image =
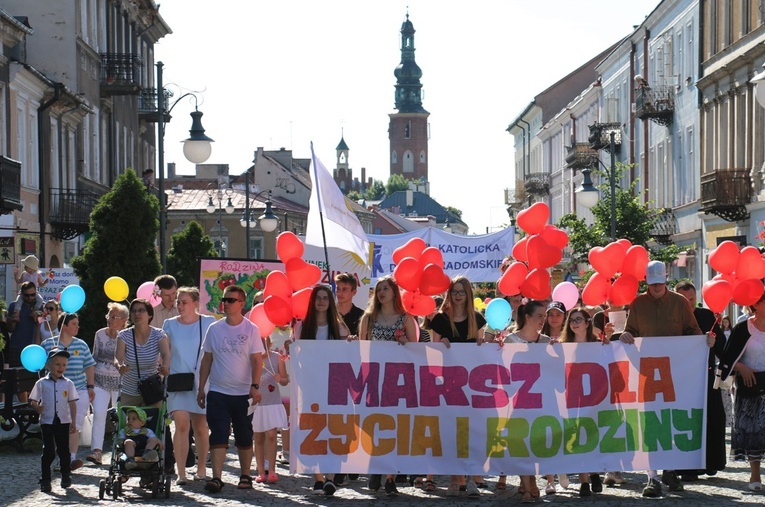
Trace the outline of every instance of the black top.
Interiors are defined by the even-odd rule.
[[[714,314],[710,309],[699,307],[694,308],[694,316],[699,326],[704,333],[708,333],[712,329],[715,334],[715,345],[709,350],[708,365],[710,369],[714,370],[717,361],[715,357],[721,358],[726,344],[726,338],[721,328],[717,322]]]
[[[344,315],[340,315],[348,328],[350,335],[358,335],[358,329],[360,320],[364,313],[364,310],[352,304],[350,311]]]
[[[453,336],[453,333],[449,318],[446,314],[439,312],[431,322],[431,327],[433,331],[455,343],[466,342],[475,342],[475,336],[469,340],[465,338],[468,333],[468,319],[459,322],[455,322],[455,326],[457,330],[457,336]],[[478,312],[474,312],[475,314],[477,329],[480,329],[486,325],[486,321],[482,314]]]

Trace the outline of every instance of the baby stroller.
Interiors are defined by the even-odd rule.
[[[112,448],[112,455],[107,478],[99,481],[99,499],[103,499],[106,493],[116,499],[122,494],[122,487],[129,477],[136,475],[140,476],[140,487],[151,489],[152,498],[157,498],[160,493],[164,493],[165,498],[169,498],[172,478],[165,473],[164,460],[164,452],[158,449],[157,461],[144,461],[137,455],[132,469],[128,469],[123,446],[116,435],[127,426],[127,412],[134,407],[123,406],[118,402],[117,407],[109,410],[109,416],[115,424],[116,432]],[[160,442],[164,442],[164,434],[167,422],[166,403],[164,400],[160,407],[140,407],[146,414],[146,420],[145,427],[151,429],[156,435]]]

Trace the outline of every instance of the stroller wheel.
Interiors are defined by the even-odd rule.
[[[172,478],[168,475],[165,479],[164,491],[164,495],[166,499],[170,497],[170,493],[172,481]]]
[[[157,498],[159,493],[160,483],[159,485],[159,480],[154,480],[151,486],[152,486],[152,498]]]
[[[118,498],[121,494],[121,490],[122,484],[120,480],[115,480],[112,486],[112,495],[114,499],[118,499]]]
[[[104,499],[106,487],[106,483],[105,479],[101,479],[99,482],[99,499],[102,500]]]

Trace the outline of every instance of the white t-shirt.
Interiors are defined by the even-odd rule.
[[[207,331],[203,346],[203,353],[212,353],[213,359],[208,383],[209,390],[229,395],[238,396],[249,394],[252,381],[252,375],[250,359],[253,354],[261,354],[265,352],[259,331],[256,325],[245,318],[237,327],[229,325],[222,319],[210,325]]]

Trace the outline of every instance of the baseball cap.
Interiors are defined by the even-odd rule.
[[[559,311],[564,314],[566,313],[566,309],[564,304],[562,302],[556,301],[552,301],[552,302],[548,304],[546,312],[550,312],[551,310],[555,310]]]
[[[66,358],[70,358],[70,354],[67,350],[59,348],[52,348],[48,353],[47,359],[51,359],[57,356],[65,357]]]
[[[667,277],[666,268],[664,263],[660,261],[652,261],[648,263],[646,274],[646,283],[650,285],[653,284],[664,283],[667,281]]]

